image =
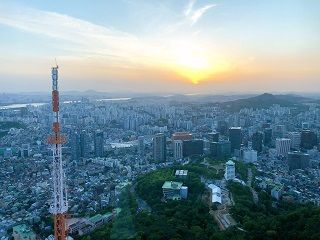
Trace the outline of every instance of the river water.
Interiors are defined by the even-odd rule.
[[[17,108],[21,108],[29,106],[37,107],[42,106],[49,103],[23,103],[19,104],[11,104],[3,106],[0,106],[0,110],[13,109]],[[130,98],[106,98],[102,99],[97,99],[96,101],[100,102],[107,101],[126,101],[132,99]],[[80,102],[82,101],[65,101],[62,103],[73,103]]]

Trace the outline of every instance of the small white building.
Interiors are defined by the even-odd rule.
[[[225,175],[224,175],[226,180],[231,180],[235,179],[235,163],[233,161],[229,160],[226,164]]]
[[[221,193],[221,189],[217,186],[213,184],[209,184],[208,187],[210,191],[211,195],[211,202],[212,204],[217,203],[221,204],[222,202]]]
[[[176,177],[181,178],[187,178],[188,172],[188,170],[176,170],[175,175]]]

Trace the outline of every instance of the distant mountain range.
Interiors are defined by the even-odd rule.
[[[236,100],[219,103],[219,106],[227,110],[233,112],[238,111],[243,108],[249,108],[258,109],[271,107],[272,105],[277,104],[284,107],[292,107],[303,108],[305,103],[317,102],[317,100],[300,96],[298,95],[289,94],[281,95],[274,95],[269,93],[265,93],[260,95],[248,98],[242,99],[238,99]]]
[[[305,103],[311,102],[320,104],[319,96],[315,95],[306,95],[302,96],[294,94],[275,94],[265,93],[260,95],[254,94],[238,94],[234,93],[224,94],[178,94],[144,93],[114,93],[100,92],[92,90],[85,91],[66,91],[61,93],[61,101],[70,101],[79,100],[83,97],[87,98],[91,100],[106,98],[132,98],[132,101],[149,101],[177,103],[195,103],[214,104],[228,111],[233,112],[238,111],[243,108],[252,108],[256,109],[269,107],[276,103],[282,106],[302,108],[305,107]],[[38,92],[32,93],[0,93],[0,106],[8,104],[23,103],[48,102],[51,100],[50,93]]]

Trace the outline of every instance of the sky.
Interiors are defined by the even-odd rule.
[[[245,92],[318,92],[320,87],[320,0],[180,0],[116,0],[112,1],[98,0],[0,0],[0,92],[27,92],[32,91],[43,92],[50,91],[51,80],[50,68],[55,65],[55,58],[59,66],[60,89],[64,91],[76,90],[80,91],[91,90],[110,92],[123,92],[200,93]]]

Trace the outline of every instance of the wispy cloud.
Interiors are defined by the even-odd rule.
[[[45,36],[59,40],[61,44],[60,48],[67,51],[65,57],[82,57],[98,58],[112,65],[128,64],[129,65],[133,63],[136,65],[143,64],[149,64],[151,60],[145,61],[153,52],[155,47],[134,35],[125,32],[99,25],[63,14],[27,8],[14,9],[9,7],[0,6],[0,23],[27,32],[37,34],[41,36]],[[70,55],[68,56],[68,51]]]
[[[185,9],[184,14],[185,16],[189,16],[191,13],[193,9],[193,7],[196,2],[196,0],[189,0],[189,1]]]
[[[207,5],[194,11],[190,18],[192,22],[192,24],[195,24],[208,10],[216,6],[216,4],[210,4],[212,5]]]
[[[108,64],[108,66],[128,66],[126,67],[157,66],[172,61],[170,49],[175,49],[177,45],[174,33],[179,28],[183,28],[186,22],[183,20],[179,22],[170,29],[162,30],[162,34],[151,38],[141,38],[136,35],[103,26],[63,14],[35,9],[29,8],[13,8],[6,6],[0,4],[0,23],[23,31],[57,39],[59,44],[59,48],[65,52],[64,57],[71,59],[87,57],[91,59],[97,59]],[[214,5],[210,5],[194,10],[193,6],[197,1],[190,1],[185,13],[193,23],[197,22],[205,12]],[[163,38],[163,35],[168,36],[165,34],[170,34],[170,37]]]
[[[196,4],[196,0],[190,0],[187,5],[184,11],[184,14],[186,18],[190,20],[191,24],[192,25],[193,25],[198,22],[198,21],[206,12],[212,8],[218,6],[215,4],[209,4],[197,9],[194,9],[194,5]]]
[[[159,30],[157,35],[153,34],[151,36],[137,35],[100,25],[64,14],[40,10],[31,8],[17,7],[13,8],[9,6],[0,5],[0,23],[25,32],[34,34],[39,36],[39,39],[35,37],[35,42],[47,41],[48,43],[53,44],[54,52],[57,48],[62,55],[57,55],[41,56],[40,58],[45,59],[55,57],[63,61],[68,62],[71,66],[79,68],[79,74],[90,68],[96,75],[106,73],[110,74],[112,70],[118,74],[128,74],[126,73],[143,70],[153,72],[177,72],[181,67],[181,60],[184,56],[186,52],[191,52],[195,55],[203,55],[201,40],[196,39],[196,34],[190,36],[190,21],[193,23],[197,22],[205,12],[213,6],[209,5],[193,10],[196,1],[190,1],[188,6],[185,10],[185,15],[176,17],[179,21],[172,25],[167,25],[165,29],[155,23],[155,27]],[[129,69],[135,71],[125,71]]]

